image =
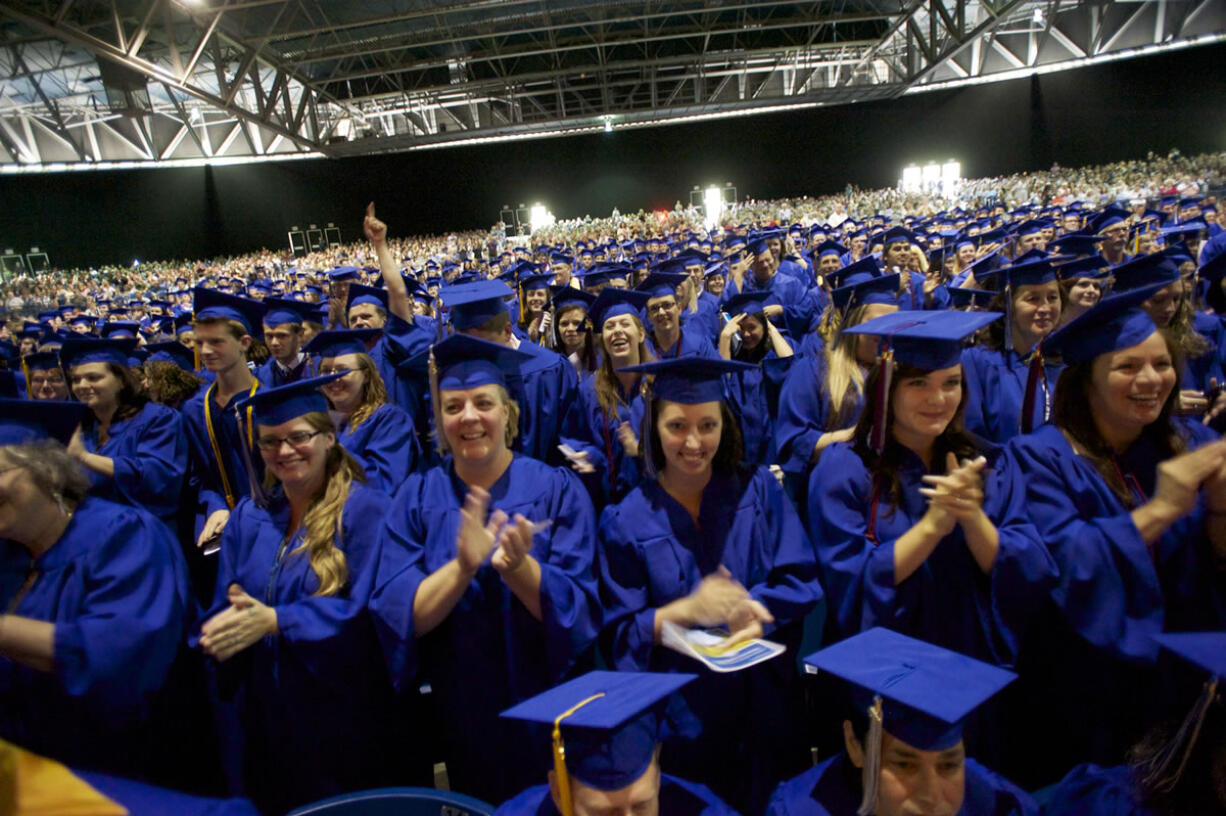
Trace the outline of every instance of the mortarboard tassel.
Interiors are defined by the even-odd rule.
[[[654,481],[657,477],[652,450],[652,440],[654,432],[654,420],[652,410],[652,395],[648,377],[644,377],[641,385],[644,407],[644,421],[640,443],[640,453],[643,463],[644,473]]]
[[[886,439],[886,429],[889,411],[888,400],[894,368],[894,358],[892,349],[887,348],[882,354],[879,360],[881,371],[876,390],[875,399],[875,407],[869,442],[872,449],[879,455],[884,451]]]
[[[438,371],[433,346],[431,346],[428,358],[429,397],[431,402],[434,425],[433,433],[435,440],[435,447],[441,459],[446,453],[446,441],[444,436],[438,384]]]
[[[592,695],[561,714],[555,719],[552,734],[552,748],[555,772],[558,788],[558,796],[561,806],[562,816],[574,816],[574,807],[571,797],[570,780],[565,763],[565,748],[560,729],[561,722],[582,707],[595,700],[605,696],[603,692]]]
[[[864,747],[864,764],[862,772],[862,781],[863,795],[861,803],[857,810],[857,816],[870,816],[875,812],[877,804],[883,736],[883,718],[882,697],[876,696],[867,712],[868,726]]]
[[[1205,683],[1203,691],[1175,735],[1153,758],[1142,765],[1139,769],[1143,774],[1143,785],[1147,788],[1170,793],[1178,783],[1194,749],[1209,708],[1216,702],[1219,677]],[[1179,766],[1172,770],[1170,765],[1179,756]]]
[[[1004,322],[1004,348],[1006,352],[1012,351],[1012,341],[1011,332],[1012,328],[1011,289],[1011,285],[1008,281],[1008,272],[1003,272],[1006,278],[1006,282],[1004,292],[1005,315]]]
[[[240,435],[248,438],[248,444],[239,445],[243,458],[243,462],[248,475],[252,498],[256,505],[262,508],[268,508],[267,497],[254,466],[251,452],[254,442],[253,409],[250,405],[244,410],[236,410]],[[255,393],[256,388],[252,387],[251,395]],[[219,468],[224,466],[218,461]]]
[[[1031,355],[1025,388],[1020,421],[1020,430],[1022,434],[1027,434],[1034,430],[1034,409],[1040,381],[1045,385],[1044,379],[1044,362],[1041,348],[1042,340],[1035,347]],[[1047,412],[1045,403],[1044,416],[1045,421]]]

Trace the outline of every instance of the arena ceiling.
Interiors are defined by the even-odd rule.
[[[745,2],[737,0],[116,0],[4,0],[0,5],[0,173],[126,166],[225,163],[320,156],[339,157],[634,127],[882,99],[1226,40],[1226,3],[1221,0],[823,0],[819,2]]]

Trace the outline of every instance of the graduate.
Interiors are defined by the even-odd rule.
[[[91,482],[90,493],[110,500],[142,507],[174,528],[188,469],[188,446],[180,414],[171,408],[148,400],[128,364],[136,340],[105,340],[75,335],[65,340],[61,355],[76,398],[89,409],[81,425],[68,444],[68,451],[86,470]]]
[[[645,313],[651,325],[647,335],[648,347],[654,359],[670,359],[682,357],[699,357],[715,359],[717,355],[710,338],[701,331],[686,331],[681,322],[681,301],[678,295],[678,288],[689,279],[687,275],[658,271],[654,271],[635,289],[648,295]]]
[[[294,807],[337,794],[390,784],[395,779],[389,717],[392,693],[366,607],[372,591],[380,548],[379,531],[388,496],[364,484],[363,467],[338,444],[320,387],[335,374],[259,391],[238,405],[252,414],[257,448],[268,474],[260,504],[248,496],[237,503],[222,537],[217,588],[197,641],[206,655],[216,660],[223,695],[236,699],[242,734],[243,791],[266,814],[281,814]]]
[[[891,275],[876,276],[866,274],[857,276],[832,292],[832,302],[840,317],[834,318],[831,340],[812,349],[793,364],[780,390],[778,416],[775,433],[777,457],[793,495],[805,496],[810,472],[825,448],[837,441],[850,441],[864,401],[864,379],[876,358],[876,340],[869,335],[845,334],[843,330],[880,316],[898,311],[893,294],[897,280]]]
[[[990,327],[990,343],[967,348],[962,359],[967,397],[965,420],[966,430],[996,444],[1003,444],[1019,433],[1027,433],[1050,419],[1050,398],[1062,365],[1043,356],[1038,344],[1058,326],[1062,307],[1061,289],[1051,262],[1045,257],[992,271],[976,273],[979,283],[995,279],[1001,286],[991,308],[1005,313],[1004,321]]]
[[[304,351],[304,323],[313,319],[315,305],[303,302],[268,296],[263,301],[266,311],[263,317],[263,338],[271,356],[256,370],[255,375],[264,386],[273,387],[287,384],[317,375],[314,363]]]
[[[557,683],[576,666],[593,642],[602,619],[594,569],[594,513],[585,489],[570,471],[552,467],[512,450],[519,408],[507,392],[514,368],[533,359],[505,346],[455,334],[432,348],[438,388],[433,402],[439,444],[445,455],[440,464],[408,479],[391,504],[384,529],[384,548],[376,592],[371,603],[392,677],[402,693],[414,694],[420,681],[429,682],[438,710],[445,713],[447,725],[439,734],[452,788],[489,801],[502,801],[540,779],[539,759],[520,750],[526,731],[497,718],[498,712]]]
[[[188,400],[197,395],[203,385],[203,379],[196,374],[192,351],[176,341],[149,343],[141,349],[148,354],[141,366],[141,384],[151,401],[173,408],[177,410]]]
[[[918,813],[966,816],[1037,816],[1040,809],[1026,792],[969,757],[961,734],[967,717],[1015,678],[1014,673],[884,628],[874,628],[806,657],[804,662],[845,682],[850,694],[852,716],[843,722],[843,750],[797,777],[779,785],[765,811],[768,816],[905,816]]]
[[[574,366],[581,382],[593,373],[599,366],[598,342],[594,338],[589,313],[597,297],[576,288],[553,286],[551,290],[552,314],[549,331],[546,335],[544,345],[567,358]]]
[[[610,813],[663,814],[670,816],[732,816],[736,813],[704,786],[682,780],[661,770],[660,749],[663,736],[678,726],[668,718],[668,703],[678,689],[695,679],[694,674],[594,671],[535,696],[502,713],[503,717],[538,724],[542,749],[547,738],[552,743],[553,767],[548,773],[548,783],[527,789],[498,808],[495,816],[599,816]]]
[[[1182,719],[1171,719],[1159,725],[1130,751],[1129,764],[1107,768],[1088,763],[1075,768],[1051,791],[1043,812],[1049,816],[1177,816],[1226,812],[1226,708],[1223,704],[1221,681],[1226,675],[1226,631],[1160,634],[1154,639],[1171,653],[1185,661],[1203,677],[1206,671],[1209,676],[1198,698]]]
[[[774,433],[781,386],[795,358],[792,346],[765,315],[763,309],[769,293],[761,291],[750,291],[728,299],[723,305],[730,318],[719,335],[719,353],[722,358],[751,364],[754,368],[734,374],[728,381],[730,404],[739,420],[746,462],[757,465],[773,463],[776,459]]]
[[[1048,339],[1068,364],[1055,391],[1053,424],[1011,442],[1009,453],[1023,473],[1029,514],[1059,569],[1059,578],[1021,651],[1016,718],[1008,744],[1019,752],[1012,765],[1026,768],[1033,785],[1050,784],[1079,762],[1118,765],[1125,751],[1152,721],[1165,688],[1156,669],[1157,645],[1151,636],[1165,630],[1222,629],[1226,624],[1226,608],[1211,566],[1226,540],[1226,470],[1226,444],[1203,424],[1171,415],[1177,399],[1177,353],[1140,305],[1164,284],[1110,296]],[[1063,737],[1053,745],[1049,735],[1059,726]],[[1069,677],[1093,678],[1093,682],[1069,683]]]
[[[336,422],[339,443],[363,464],[368,484],[391,495],[417,467],[420,456],[416,431],[409,414],[389,401],[384,383],[366,350],[368,341],[378,332],[370,329],[327,330],[314,337],[306,347],[307,352],[319,358],[320,375],[341,374],[322,388]]]
[[[0,618],[0,697],[10,702],[0,708],[0,738],[72,765],[132,776],[149,775],[160,757],[178,745],[155,727],[154,714],[170,689],[173,668],[196,612],[190,597],[182,555],[166,527],[143,510],[87,494],[90,482],[64,447],[89,409],[79,403],[0,400],[0,607],[7,611]]]
[[[194,310],[195,354],[216,379],[207,389],[185,403],[182,412],[190,448],[192,477],[199,489],[199,508],[195,523],[197,547],[204,549],[205,542],[217,542],[231,512],[241,498],[250,494],[252,481],[258,484],[262,477],[262,461],[256,454],[250,417],[245,417],[242,427],[234,407],[240,399],[255,394],[262,385],[247,366],[246,353],[262,330],[263,304],[198,286],[194,291]]]
[[[24,390],[30,400],[44,400],[67,401],[71,399],[69,391],[68,380],[61,366],[59,354],[53,350],[28,354],[20,360],[24,378]]]
[[[1054,581],[1054,566],[1027,517],[1020,475],[997,448],[965,433],[960,419],[966,400],[960,361],[963,338],[1000,317],[999,313],[938,312],[895,312],[844,330],[848,334],[881,336],[880,360],[864,382],[868,398],[851,440],[828,446],[808,485],[809,535],[816,546],[823,583],[833,600],[826,633],[839,640],[875,626],[884,626],[996,665],[1013,665],[1021,629]]]
[[[645,329],[639,315],[648,298],[645,293],[609,287],[602,291],[591,308],[590,315],[594,325],[599,327],[600,366],[594,374],[581,381],[576,402],[571,407],[563,427],[562,441],[577,453],[569,458],[571,467],[580,475],[597,505],[602,508],[607,502],[618,502],[642,480],[641,456],[637,434],[645,412],[641,388],[642,374],[623,370],[650,360]]]
[[[685,358],[638,365],[632,370],[654,376],[640,437],[647,477],[619,503],[604,509],[600,525],[602,592],[607,612],[601,641],[609,663],[620,670],[692,671],[699,664],[661,645],[661,628],[666,620],[684,628],[728,627],[730,644],[761,636],[796,646],[804,618],[822,598],[814,553],[796,512],[768,468],[743,465],[738,427],[725,398],[724,375],[746,369],[746,363]],[[804,766],[807,754],[795,712],[801,706],[795,662],[777,658],[729,675],[707,671],[682,694],[705,728],[700,744],[677,738],[666,741],[665,757],[683,777],[709,785],[738,810],[759,813],[774,782]]]

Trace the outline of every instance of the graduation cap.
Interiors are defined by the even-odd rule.
[[[194,373],[195,369],[194,357],[192,351],[177,341],[169,341],[149,344],[142,348],[148,354],[144,362],[169,362],[190,373]]]
[[[740,314],[762,314],[766,300],[773,294],[767,291],[753,291],[740,293],[724,301],[724,309],[731,317]]]
[[[286,385],[258,390],[236,404],[236,410],[241,414],[247,414],[256,424],[279,425],[310,413],[325,413],[329,410],[327,401],[319,388],[345,375],[340,372],[328,375],[303,379]]]
[[[868,255],[853,263],[825,275],[826,282],[833,288],[838,288],[855,275],[867,274],[873,276],[880,276],[882,271],[876,258]]]
[[[141,323],[134,321],[109,321],[104,323],[99,334],[104,338],[136,338],[141,328]]]
[[[358,279],[359,268],[355,266],[337,266],[328,271],[328,278],[334,283],[345,281],[352,281]]]
[[[693,674],[593,671],[529,699],[503,712],[502,717],[543,724],[551,728],[552,750],[562,812],[566,816],[573,814],[570,781],[572,777],[588,787],[604,791],[614,791],[628,787],[644,775],[650,766],[666,725],[663,709],[669,697],[698,676]]]
[[[881,336],[878,346],[878,362],[882,370],[869,444],[880,454],[884,449],[889,406],[887,399],[895,363],[900,362],[929,372],[952,367],[960,362],[965,338],[1002,316],[1001,312],[968,312],[952,311],[902,311],[884,315],[842,330],[846,334],[864,334]]]
[[[645,308],[649,299],[648,293],[640,291],[610,287],[601,291],[588,312],[592,322],[597,331],[601,330],[605,321],[610,318],[622,315],[633,315],[641,320],[641,310]]]
[[[535,273],[524,275],[519,278],[519,285],[523,291],[546,289],[550,287],[554,276],[552,272]]]
[[[457,331],[478,327],[493,317],[507,311],[506,299],[514,296],[514,292],[503,282],[496,280],[484,280],[444,287],[438,292],[443,305],[450,309],[450,322]]]
[[[373,305],[385,312],[388,310],[388,294],[385,289],[354,283],[350,283],[347,294],[346,315],[354,306],[363,305]]]
[[[1028,261],[995,268],[995,269],[975,272],[977,282],[986,282],[996,278],[998,282],[997,289],[1004,292],[1006,325],[1011,324],[1012,300],[1013,291],[1016,287],[1028,285],[1041,285],[1056,280],[1056,273],[1050,258],[1038,257]],[[1012,351],[1012,332],[1007,329],[1004,333],[1004,346],[1007,351]]]
[[[649,276],[636,287],[637,291],[645,292],[651,298],[657,298],[676,295],[677,288],[684,283],[689,276],[683,273],[678,274],[662,271],[657,266],[657,271],[653,271]]]
[[[1050,222],[1047,222],[1043,219],[1030,219],[1019,224],[1015,231],[1015,236],[1020,239],[1024,236],[1038,234],[1045,228],[1050,227]]]
[[[720,276],[726,276],[729,270],[727,264],[720,259],[708,265],[704,271],[704,281],[713,277]],[[714,254],[710,257],[716,257]]]
[[[315,304],[307,303],[301,301],[275,297],[269,297],[264,299],[263,303],[267,310],[262,320],[263,324],[273,328],[287,324],[300,325],[305,321],[312,320]]]
[[[1168,240],[1173,236],[1177,237],[1188,236],[1198,236],[1208,230],[1208,224],[1202,220],[1197,219],[1188,221],[1177,225],[1160,229],[1160,235]]]
[[[1140,306],[1168,283],[1158,282],[1146,286],[1111,295],[1101,300],[1085,312],[1047,337],[1044,342],[1046,349],[1060,352],[1065,362],[1070,365],[1092,360],[1102,354],[1132,347],[1144,341],[1157,330],[1153,320]]]
[[[901,278],[900,273],[878,274],[861,273],[842,277],[843,285],[831,291],[830,295],[834,307],[844,314],[844,319],[850,311],[857,306],[873,303],[896,305],[898,301],[897,294]]]
[[[978,310],[982,311],[987,309],[996,293],[991,291],[972,288],[961,288],[956,287],[947,289],[954,307],[963,310]]]
[[[588,313],[597,300],[597,296],[572,286],[550,286],[553,307],[556,312],[564,308],[576,306],[582,307]]]
[[[466,390],[487,385],[497,385],[507,389],[509,379],[518,377],[521,366],[532,360],[531,356],[510,347],[462,334],[454,334],[429,347],[428,366],[432,407],[434,414],[436,439],[440,455],[446,453],[446,442],[443,432],[441,390]]]
[[[40,371],[53,370],[61,367],[60,357],[58,353],[53,351],[42,351],[28,354],[22,357],[22,367],[26,372],[33,371]]]
[[[96,338],[83,335],[72,335],[64,341],[59,355],[65,372],[76,366],[88,363],[110,363],[127,368],[131,356],[137,345],[137,338]]]
[[[1061,280],[1068,280],[1082,278],[1101,279],[1106,276],[1106,270],[1110,267],[1110,263],[1100,255],[1094,254],[1061,264],[1055,267],[1057,278]]]
[[[1015,673],[914,638],[877,626],[825,648],[805,658],[806,663],[852,684],[856,709],[867,715],[869,726],[864,748],[867,758],[863,774],[863,799],[858,813],[872,813],[876,807],[883,731],[920,751],[944,751],[960,743],[963,723],[980,706],[1015,679]]]
[[[1156,283],[1167,286],[1181,279],[1178,264],[1171,259],[1172,251],[1168,249],[1146,255],[1141,255],[1112,268],[1111,273],[1114,279],[1112,291],[1116,293],[1149,286]]]
[[[1098,252],[1098,244],[1105,240],[1102,236],[1081,232],[1071,233],[1056,237],[1048,243],[1049,247],[1060,252],[1075,255],[1086,255]]]
[[[262,338],[262,322],[265,308],[262,302],[257,301],[198,286],[193,292],[195,321],[218,319],[233,320],[243,326],[249,336]]]
[[[1122,223],[1132,214],[1124,208],[1111,204],[1089,220],[1088,225],[1089,229],[1099,234],[1110,228]]]
[[[7,398],[0,398],[0,445],[16,445],[51,437],[67,445],[80,423],[87,409],[83,403],[68,401],[34,400]]]
[[[346,354],[367,354],[368,343],[381,333],[381,329],[334,329],[317,333],[303,348],[308,354],[324,358],[332,358]]]

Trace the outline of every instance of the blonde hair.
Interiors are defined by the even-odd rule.
[[[507,423],[504,434],[504,441],[507,448],[511,447],[518,434],[518,427],[520,415],[520,410],[516,401],[512,399],[504,386],[495,385],[496,391],[508,411]],[[436,418],[435,427],[432,432],[440,455],[450,453],[450,447],[447,442],[442,427],[442,417],[441,392],[437,390],[437,384],[432,382],[432,390],[435,391],[434,412]]]
[[[346,586],[349,577],[347,561],[343,549],[343,512],[353,481],[365,483],[366,479],[362,466],[338,442],[329,450],[326,458],[324,483],[320,492],[313,497],[302,519],[303,543],[290,554],[305,553],[319,582],[315,595],[320,596],[336,595]],[[334,433],[334,427],[328,414],[324,412],[312,412],[301,417],[315,432]],[[271,487],[276,483],[275,477],[267,473],[264,486]]]
[[[355,429],[372,416],[379,407],[389,401],[385,385],[371,357],[366,353],[358,353],[358,370],[363,373],[365,379],[363,384],[360,403],[350,416],[348,422],[350,430]]]
[[[863,395],[865,379],[864,373],[856,356],[859,335],[837,332],[826,344],[824,349],[826,368],[825,384],[830,400],[831,412],[827,419],[827,430],[844,428],[854,417],[844,415],[860,400],[847,401],[850,393],[858,397]],[[860,304],[852,309],[843,325],[848,328],[863,323],[867,304]]]

